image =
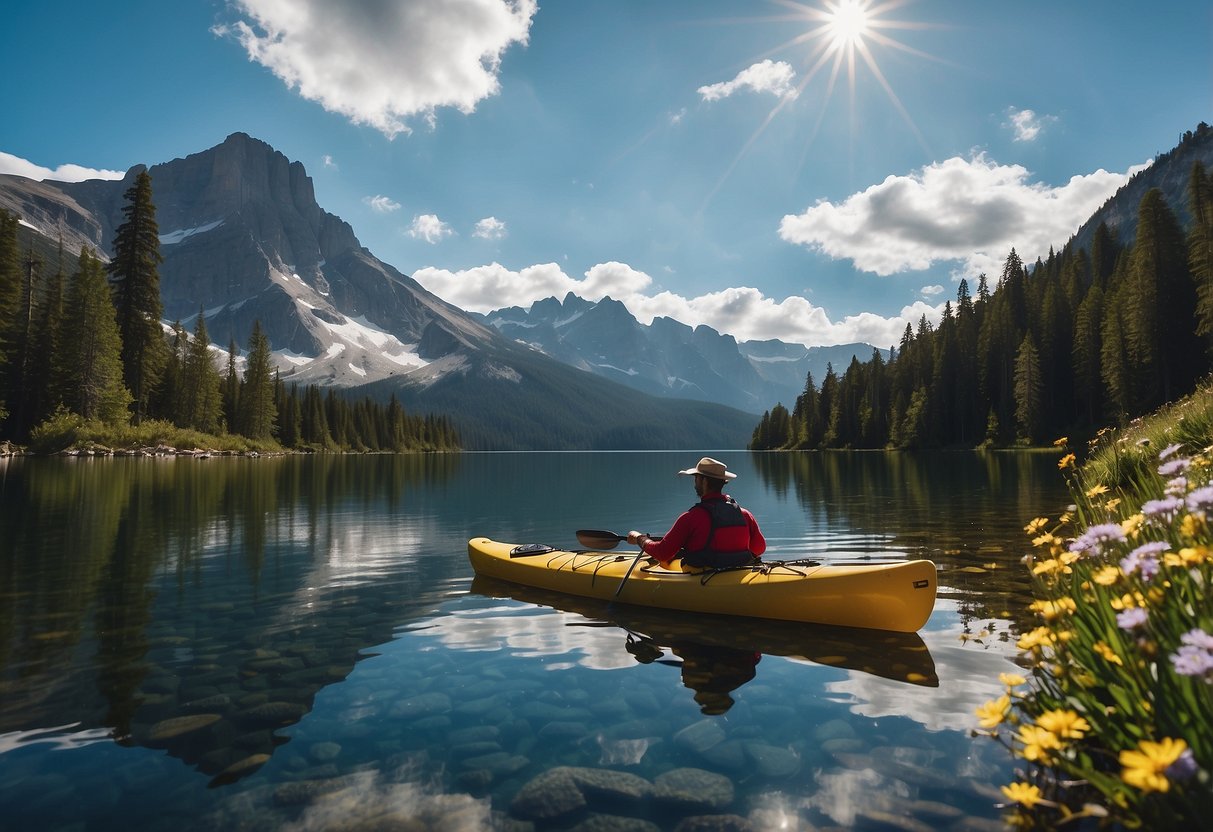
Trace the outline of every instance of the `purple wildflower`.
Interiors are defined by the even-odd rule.
[[[1198,627],[1180,636],[1182,646],[1170,657],[1176,673],[1187,676],[1205,676],[1213,670],[1213,636]]]
[[[1104,544],[1123,542],[1127,539],[1124,532],[1119,524],[1113,523],[1092,525],[1079,537],[1072,542],[1069,547],[1069,551],[1094,555],[1102,554]]]
[[[1171,444],[1167,446],[1159,453],[1158,458],[1160,462],[1162,462],[1179,450],[1182,446],[1176,443],[1177,444]]]
[[[1180,782],[1190,779],[1200,769],[1190,748],[1184,750],[1180,755],[1165,771],[1167,778],[1173,781]]]
[[[1209,485],[1195,490],[1188,494],[1186,500],[1187,507],[1190,512],[1202,514],[1203,515],[1213,511],[1213,485]]]
[[[1117,623],[1120,628],[1126,630],[1131,630],[1145,625],[1148,620],[1148,613],[1146,609],[1139,607],[1134,607],[1125,610],[1117,614]]]
[[[1176,475],[1185,473],[1189,468],[1191,464],[1191,460],[1185,457],[1181,457],[1165,463],[1159,466],[1158,471],[1159,475],[1165,477],[1171,477]]]
[[[1179,648],[1171,657],[1172,664],[1176,673],[1186,676],[1204,676],[1213,670],[1213,653],[1193,646],[1188,645]]]
[[[1139,571],[1143,580],[1150,581],[1158,573],[1159,567],[1158,555],[1170,549],[1169,543],[1162,541],[1154,541],[1140,545],[1120,561],[1121,570],[1127,574]]]
[[[1168,524],[1174,520],[1176,515],[1183,506],[1185,502],[1177,496],[1148,501],[1142,505],[1142,513],[1149,520]]]
[[[1181,636],[1181,642],[1186,645],[1193,646],[1213,652],[1213,636],[1198,627]]]
[[[1167,482],[1165,486],[1165,493],[1169,496],[1182,496],[1187,492],[1188,481],[1186,477],[1180,476],[1172,479]]]

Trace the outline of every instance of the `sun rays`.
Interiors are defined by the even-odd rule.
[[[771,17],[750,19],[755,22],[787,23],[797,32],[792,37],[762,54],[757,59],[800,50],[801,73],[793,94],[781,97],[749,137],[705,199],[705,207],[780,112],[794,101],[803,100],[801,95],[819,75],[825,74],[825,89],[819,98],[818,111],[805,138],[800,167],[823,124],[840,81],[846,84],[849,121],[853,139],[859,132],[857,112],[857,83],[865,74],[875,81],[926,154],[931,155],[925,139],[878,61],[878,50],[893,50],[930,60],[938,59],[893,37],[889,32],[939,28],[934,24],[895,19],[889,16],[910,0],[822,0],[818,4],[796,0],[771,0],[787,11]]]

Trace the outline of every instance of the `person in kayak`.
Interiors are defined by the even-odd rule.
[[[669,531],[661,539],[654,539],[644,532],[629,531],[627,541],[667,566],[676,558],[681,557],[683,565],[698,568],[722,568],[748,565],[757,561],[766,550],[766,543],[755,517],[722,491],[726,482],[736,477],[724,463],[709,457],[703,457],[695,467],[677,472],[681,476],[692,476],[696,493],[700,501],[678,517]]]

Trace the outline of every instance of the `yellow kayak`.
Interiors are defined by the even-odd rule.
[[[481,537],[468,540],[469,558],[476,574],[583,597],[660,608],[912,633],[924,626],[933,610],[937,587],[936,565],[927,560],[872,564],[827,565],[805,561],[768,561],[752,567],[692,573],[664,568],[645,557],[633,568],[638,553],[563,551],[544,546],[503,543]]]

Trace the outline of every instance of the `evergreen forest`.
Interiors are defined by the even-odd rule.
[[[351,400],[334,389],[283,383],[272,365],[271,347],[258,322],[253,325],[243,372],[238,366],[236,343],[229,344],[226,368],[216,366],[201,308],[191,333],[177,321],[168,332],[162,323],[158,266],[162,262],[150,176],[144,170],[124,195],[123,222],[116,230],[111,259],[107,264],[87,248],[76,257],[48,247],[35,236],[22,248],[19,216],[0,209],[0,439],[55,451],[82,433],[115,437],[131,426],[151,426],[155,435],[185,437],[203,443],[216,437],[245,438],[253,447],[345,451],[457,450],[458,434],[445,416],[408,414],[393,395],[386,404],[367,398]]]
[[[1090,436],[1105,425],[1125,423],[1189,393],[1213,367],[1213,176],[1199,160],[1193,165],[1186,187],[1187,231],[1158,188],[1147,191],[1137,207],[1136,239],[1123,245],[1105,223],[1098,225],[1088,249],[1070,244],[1027,267],[1012,248],[993,288],[984,274],[978,278],[975,296],[966,280],[960,281],[955,302],[947,301],[937,326],[921,317],[916,328],[908,325],[887,361],[877,350],[866,364],[854,359],[840,376],[831,365],[820,383],[809,375],[790,412],[782,403],[763,414],[749,445],[756,450],[840,448],[862,449],[1041,445],[1061,436]]]

